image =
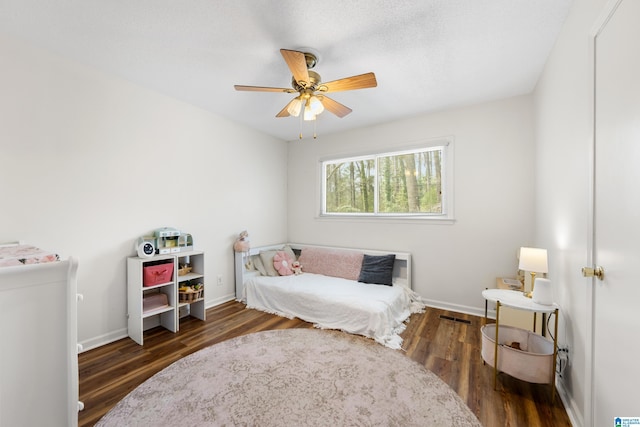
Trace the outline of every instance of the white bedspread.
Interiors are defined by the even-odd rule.
[[[405,286],[391,286],[367,284],[345,279],[310,273],[299,275],[270,277],[258,276],[248,279],[245,284],[245,296],[248,307],[290,318],[296,317],[315,324],[318,328],[337,329],[371,338],[388,347],[397,349],[401,347],[402,339],[399,335],[405,328],[404,321],[408,319],[412,312],[421,311],[425,306],[416,300],[417,295]]]

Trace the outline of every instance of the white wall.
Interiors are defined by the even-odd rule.
[[[517,267],[516,255],[519,247],[533,244],[534,216],[533,138],[532,99],[526,95],[502,101],[421,116],[335,135],[322,135],[321,123],[318,128],[319,139],[289,142],[289,240],[294,242],[412,252],[413,258],[413,288],[433,305],[478,314],[485,312],[481,291],[486,287],[495,287],[495,277],[516,275]],[[425,221],[410,221],[326,219],[319,218],[319,161],[327,156],[366,153],[371,151],[390,150],[403,145],[441,136],[452,136],[455,141],[455,224],[436,224]]]
[[[86,297],[79,307],[79,340],[89,347],[126,335],[126,257],[134,254],[133,240],[157,227],[172,226],[193,234],[196,249],[206,251],[206,274],[210,279],[206,294],[208,306],[234,296],[232,244],[238,233],[247,227],[255,245],[286,240],[286,143],[256,132],[199,109],[10,39],[0,37],[0,198],[0,241],[19,239],[46,249],[54,250],[64,257],[79,257],[79,291]],[[224,286],[216,286],[214,277],[219,274],[223,276]]]
[[[591,331],[587,321],[588,307],[586,295],[588,283],[581,275],[581,268],[587,265],[589,194],[589,168],[591,144],[590,105],[590,92],[592,87],[589,76],[591,66],[589,58],[589,35],[607,0],[575,1],[545,68],[534,94],[536,123],[536,156],[538,160],[535,173],[537,193],[537,243],[549,251],[549,277],[553,284],[555,300],[561,305],[559,340],[570,347],[570,365],[560,382],[567,394],[565,400],[575,425],[582,425],[589,403],[585,372],[587,368],[585,343]]]

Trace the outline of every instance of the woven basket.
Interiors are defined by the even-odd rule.
[[[182,267],[178,269],[178,274],[179,276],[183,276],[191,272],[192,271],[192,267],[188,266],[182,266]]]
[[[194,291],[179,291],[179,302],[182,303],[190,303],[196,301],[201,298],[203,294],[203,290],[201,288],[200,290]]]

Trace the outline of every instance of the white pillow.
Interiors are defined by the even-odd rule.
[[[292,248],[288,245],[285,245],[282,250],[288,254],[292,261],[296,261],[297,259],[297,257],[295,253]]]
[[[267,273],[264,266],[262,261],[259,255],[254,255],[252,256],[251,257],[251,261],[255,268],[261,275],[265,276],[268,274]]]
[[[274,266],[274,261],[273,259],[278,250],[267,250],[265,251],[261,251],[259,255],[261,260],[267,276],[280,276]]]

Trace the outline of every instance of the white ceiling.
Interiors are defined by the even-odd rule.
[[[378,87],[334,94],[330,97],[354,110],[341,120],[327,111],[318,117],[317,128],[319,136],[424,113],[529,93],[533,90],[545,62],[570,8],[571,0],[329,0],[314,2],[290,0],[0,0],[0,32],[21,38],[70,58],[195,105],[284,140],[298,139],[300,119],[274,117],[293,96],[285,93],[236,92],[233,84],[290,87],[291,75],[280,53],[279,48],[298,50],[308,47],[320,53],[320,62],[314,69],[327,81],[372,71],[377,75]],[[313,133],[313,126],[306,123],[302,130],[306,137]]]

